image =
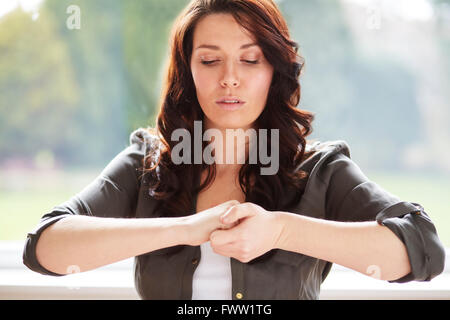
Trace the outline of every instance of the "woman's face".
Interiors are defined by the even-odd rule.
[[[193,37],[193,50],[190,65],[199,103],[205,115],[206,128],[231,129],[241,128],[246,129],[252,127],[254,122],[259,116],[265,107],[268,93],[272,79],[273,68],[264,57],[262,50],[255,42],[254,38],[234,20],[233,16],[229,14],[212,14],[201,19],[195,27]],[[245,103],[238,104],[217,103],[225,97],[232,100],[237,98]]]

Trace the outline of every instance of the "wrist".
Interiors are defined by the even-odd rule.
[[[275,218],[275,227],[277,234],[276,239],[274,245],[274,249],[283,249],[286,236],[287,229],[286,216],[287,216],[284,212],[280,211],[275,211],[274,213],[273,211]]]
[[[183,245],[193,245],[192,242],[192,225],[193,224],[189,223],[189,220],[187,216],[183,217],[178,217],[174,219],[174,236],[177,240],[178,244]]]

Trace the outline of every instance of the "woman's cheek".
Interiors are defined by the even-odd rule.
[[[197,89],[197,94],[203,97],[207,96],[207,92],[209,92],[209,86],[210,88],[213,84],[213,77],[207,74],[208,73],[202,73],[200,72],[195,75],[194,82]]]
[[[252,84],[252,88],[253,96],[259,100],[259,102],[262,102],[266,100],[269,90],[272,79],[272,75],[270,74],[258,74],[253,77],[253,81],[249,82]]]

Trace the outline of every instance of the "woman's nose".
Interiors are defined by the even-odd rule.
[[[227,86],[236,87],[239,85],[239,81],[235,79],[234,80],[232,79],[225,79],[221,81],[222,86],[227,87]]]
[[[221,81],[221,85],[225,87],[228,86],[235,87],[239,86],[239,81],[235,71],[234,72],[233,67],[227,67],[227,69],[223,79]]]

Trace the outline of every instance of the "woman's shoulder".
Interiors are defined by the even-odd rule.
[[[130,144],[147,145],[158,147],[161,143],[160,139],[155,128],[149,127],[143,128],[145,127],[140,127],[136,129],[130,134],[129,139]]]
[[[345,140],[329,140],[325,141],[315,140],[307,140],[306,146],[305,148],[305,152],[313,152],[313,155],[324,157],[322,156],[338,153],[342,153],[350,157],[350,148],[348,144]]]
[[[337,157],[342,156],[350,161],[350,148],[348,143],[344,140],[328,140],[324,141],[316,140],[307,140],[305,148],[305,153],[310,155],[301,163],[299,168],[309,171],[317,171],[331,161]]]
[[[128,149],[137,149],[141,157],[149,157],[153,158],[151,162],[156,163],[159,156],[164,145],[161,141],[156,129],[151,127],[139,127],[132,132],[129,137],[129,145]]]

